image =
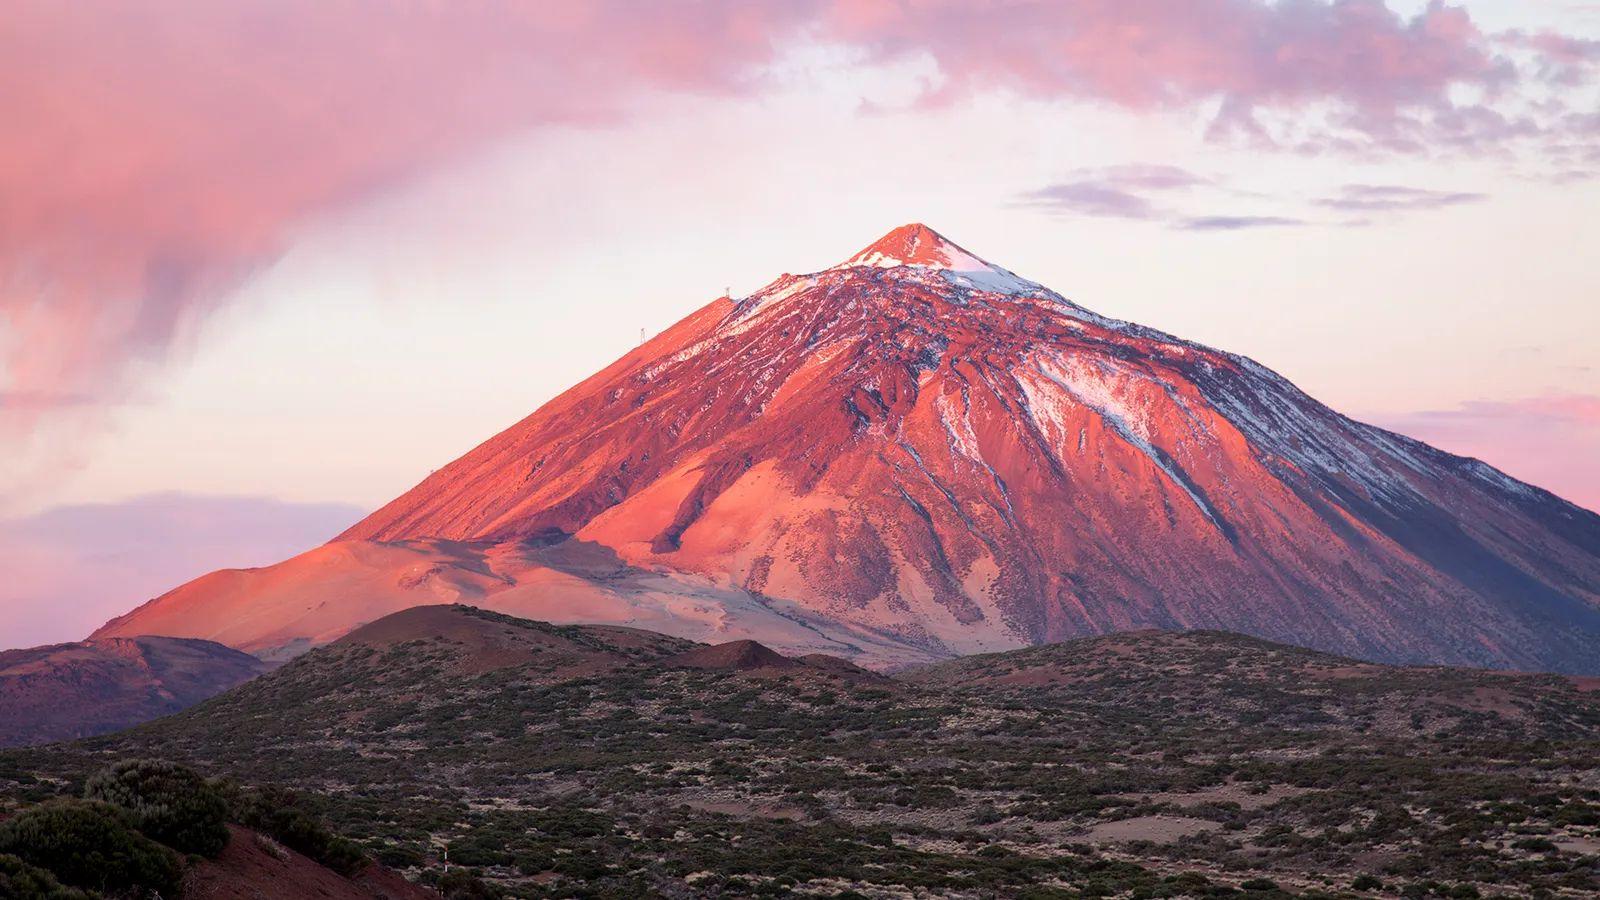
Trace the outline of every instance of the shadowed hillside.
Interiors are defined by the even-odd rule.
[[[941,663],[886,679],[831,662],[789,660],[759,645],[707,646],[626,628],[545,625],[464,607],[429,607],[386,618],[193,709],[121,734],[57,748],[0,753],[0,794],[38,796],[107,762],[126,755],[178,758],[216,773],[303,789],[318,812],[384,862],[422,879],[449,861],[518,896],[904,896],[1218,896],[1242,890],[1255,896],[1592,896],[1600,887],[1600,681],[1461,669],[1384,667],[1218,632],[1121,634]]]
[[[0,652],[0,746],[38,744],[110,732],[180,710],[266,671],[270,667],[253,656],[210,641],[182,638],[143,636],[131,638],[109,638]]]

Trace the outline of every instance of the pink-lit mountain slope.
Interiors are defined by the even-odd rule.
[[[360,623],[415,602],[466,602],[545,620],[622,622],[703,640],[756,639],[786,652],[827,652],[881,665],[1137,628],[1230,630],[1371,659],[1600,673],[1600,517],[1487,466],[1340,416],[1255,362],[1096,314],[961,249],[921,224],[899,228],[841,265],[808,275],[785,275],[749,297],[714,301],[422,482],[325,547],[268,569],[211,574],[109,624],[99,634],[196,634],[260,652],[331,640]]]

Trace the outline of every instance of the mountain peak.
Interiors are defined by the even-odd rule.
[[[1005,294],[1033,294],[1045,291],[1042,286],[992,264],[959,246],[923,223],[913,222],[894,229],[844,262],[832,267],[830,271],[864,268],[892,269],[906,267],[949,273],[945,277],[953,283],[965,287]]]
[[[994,269],[989,263],[963,249],[923,223],[910,223],[895,228],[834,269],[841,269],[861,266],[883,268],[910,266],[961,271]]]
[[[333,640],[366,620],[419,603],[460,599],[562,622],[611,621],[697,639],[755,639],[778,654],[845,653],[883,667],[1120,629],[1217,627],[1378,659],[1600,672],[1600,518],[1488,468],[1336,414],[1258,363],[1097,314],[985,263],[924,225],[897,228],[840,268],[781,277],[747,298],[718,298],[435,474],[323,547],[271,568],[209,575],[105,626],[97,635],[200,634],[270,653]],[[735,662],[767,654],[750,644],[702,651]]]

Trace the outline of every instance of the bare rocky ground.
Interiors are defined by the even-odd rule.
[[[15,806],[74,791],[86,773],[125,756],[162,756],[251,783],[287,787],[388,866],[430,883],[449,865],[476,875],[484,891],[520,897],[1151,897],[1182,896],[1591,897],[1600,894],[1600,699],[1593,679],[1372,665],[1224,633],[1131,633],[945,662],[887,678],[820,659],[786,660],[747,645],[710,651],[680,639],[620,628],[550,626],[457,606],[401,612],[190,710],[115,736],[0,754],[0,802]]]

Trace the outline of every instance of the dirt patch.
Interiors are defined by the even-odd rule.
[[[1309,789],[1288,785],[1272,785],[1265,793],[1252,793],[1247,784],[1230,783],[1215,787],[1189,792],[1166,792],[1138,795],[1153,803],[1168,803],[1178,806],[1191,808],[1210,803],[1234,803],[1244,810],[1253,810],[1267,807],[1289,798],[1307,793]]]
[[[800,821],[806,819],[806,812],[796,807],[770,802],[750,800],[690,800],[683,804],[697,810],[747,819],[769,819],[791,821]]]
[[[353,878],[346,878],[302,855],[250,830],[229,825],[230,842],[217,859],[201,861],[188,871],[184,881],[182,896],[188,900],[253,900],[282,897],[312,897],[342,900],[438,900],[438,893],[408,882],[391,870],[373,864]]]
[[[1592,836],[1573,836],[1555,840],[1554,841],[1558,848],[1563,851],[1580,855],[1600,854],[1600,837]]]
[[[1172,816],[1145,816],[1102,823],[1092,827],[1076,840],[1092,843],[1117,843],[1133,841],[1150,841],[1156,843],[1171,843],[1183,838],[1221,829],[1218,823],[1196,818]]]
[[[1523,720],[1526,716],[1526,711],[1516,702],[1512,692],[1502,687],[1481,686],[1476,688],[1460,701],[1459,705],[1476,710],[1491,712],[1512,720]]]

